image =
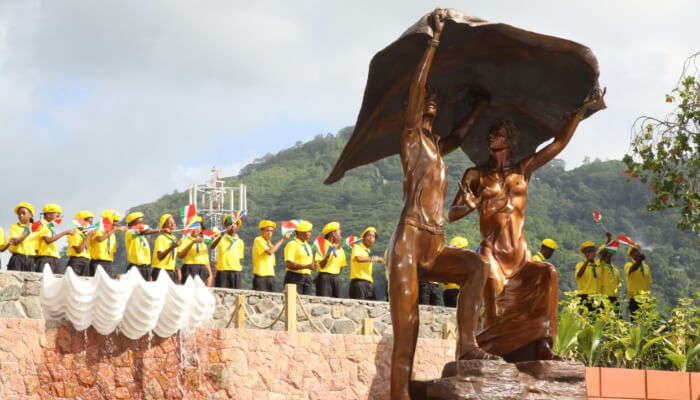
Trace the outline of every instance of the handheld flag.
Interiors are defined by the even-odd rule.
[[[203,238],[205,243],[210,244],[220,233],[220,232],[208,230],[203,230],[202,233]]]
[[[302,221],[298,219],[294,219],[296,220],[282,221],[280,224],[280,228],[283,235],[289,232],[294,231],[296,230],[298,226],[301,222]]]
[[[80,228],[87,228],[88,226],[87,220],[86,222],[85,219],[80,218],[72,221],[72,223],[75,227]]]
[[[327,255],[329,248],[330,247],[328,242],[323,236],[319,235],[315,240],[312,245],[312,249],[321,256],[324,257]]]
[[[100,223],[101,223],[101,227],[105,232],[109,232],[111,231],[113,227],[113,223],[111,218],[107,218],[103,217]]]
[[[51,227],[56,227],[56,226],[61,224],[62,220],[62,218],[56,218],[50,222],[49,225],[51,225]]]
[[[611,253],[614,254],[617,252],[619,246],[619,242],[617,240],[613,240],[605,244],[605,250],[606,250]]]
[[[593,217],[596,224],[600,226],[606,232],[608,232],[608,230],[603,223],[604,220],[602,214],[597,210],[596,209],[593,213]]]
[[[197,213],[194,204],[187,204],[189,205],[183,207],[180,212],[181,220],[182,220],[183,226],[188,227],[190,224],[192,219],[195,217]]]
[[[151,228],[147,225],[144,225],[141,224],[133,226],[128,230],[132,232],[132,234],[140,235],[143,231],[150,229]]]
[[[636,247],[638,244],[630,239],[629,237],[623,235],[619,235],[617,239],[619,240],[619,242],[627,245],[632,247]]]
[[[40,229],[42,225],[41,220],[40,220],[32,223],[31,227],[31,231],[32,233],[36,232]]]
[[[349,235],[343,242],[343,244],[346,248],[351,249],[355,246],[354,245],[361,241],[361,238],[359,238],[353,235]]]

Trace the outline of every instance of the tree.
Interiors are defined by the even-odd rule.
[[[700,195],[698,191],[700,163],[698,152],[700,147],[700,80],[698,73],[697,60],[700,53],[696,53],[687,59],[675,90],[665,96],[665,102],[676,103],[675,109],[663,119],[646,116],[637,117],[633,125],[630,152],[622,159],[628,168],[623,172],[633,178],[637,178],[651,187],[654,194],[647,206],[648,210],[655,211],[671,208],[680,208],[680,214],[677,221],[677,228],[694,232],[700,237]]]

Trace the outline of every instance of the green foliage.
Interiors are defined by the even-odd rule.
[[[695,296],[695,300],[684,298],[679,299],[677,306],[671,310],[669,319],[664,319],[656,309],[656,300],[643,294],[637,297],[641,307],[635,314],[635,322],[631,323],[620,318],[616,309],[606,299],[598,298],[601,308],[592,313],[579,304],[578,300],[571,292],[562,303],[562,309],[559,315],[559,331],[554,344],[554,351],[563,358],[580,360],[588,366],[594,366],[692,371],[700,371],[700,337],[698,330],[700,319],[700,291]]]
[[[695,65],[698,53],[688,59],[685,66],[677,87],[672,90],[672,95],[665,95],[666,102],[676,102],[676,109],[664,119],[645,116],[639,118],[634,122],[630,151],[623,159],[627,167],[624,173],[629,174],[631,178],[638,178],[644,183],[648,183],[654,193],[648,205],[650,212],[672,208],[680,208],[677,227],[682,230],[688,230],[696,232],[700,238],[700,195],[698,186],[700,181],[700,76]]]
[[[648,187],[636,181],[627,183],[620,171],[623,167],[620,161],[593,161],[568,172],[562,160],[554,160],[534,173],[530,181],[526,225],[528,244],[533,253],[539,250],[541,240],[548,237],[555,239],[560,247],[549,261],[558,267],[561,292],[575,290],[574,265],[583,258],[577,249],[584,240],[605,241],[604,232],[592,221],[592,210],[600,209],[606,220],[606,225],[615,234],[624,234],[641,243],[653,275],[652,292],[662,308],[681,297],[687,297],[700,288],[700,255],[692,234],[677,231],[667,212],[649,213],[644,206],[651,193]],[[378,241],[372,249],[374,255],[382,255],[395,228],[403,205],[402,192],[403,174],[398,156],[393,156],[348,172],[342,180],[330,186],[322,184],[349,138],[353,128],[343,128],[337,135],[319,136],[273,155],[268,154],[243,168],[238,176],[224,179],[228,185],[246,184],[248,188],[248,214],[239,233],[246,245],[244,264],[244,287],[252,287],[251,245],[258,234],[257,224],[260,219],[279,221],[300,218],[309,219],[314,225],[314,236],[328,221],[341,221],[344,236],[359,235],[369,224],[378,227]],[[187,192],[166,194],[157,201],[132,208],[146,213],[146,223],[154,227],[163,213],[179,214],[179,208],[188,202]],[[457,190],[457,185],[463,174],[472,164],[460,150],[445,157],[449,168],[448,186],[445,207],[449,207]],[[447,238],[458,235],[468,238],[472,250],[480,244],[478,214],[473,213],[462,220],[446,225]],[[380,298],[384,298],[385,287],[384,266],[375,264],[374,275],[376,292]],[[277,256],[277,280],[280,288],[284,273],[281,250]],[[613,257],[613,263],[620,269],[626,260],[625,252],[621,251]],[[116,264],[122,266],[127,263],[120,245]],[[347,288],[350,273],[347,267],[342,273],[343,287]],[[625,288],[620,291],[620,299],[625,297]]]

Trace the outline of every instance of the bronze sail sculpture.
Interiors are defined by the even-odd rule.
[[[457,312],[458,334],[457,357],[461,359],[488,359],[496,357],[482,350],[513,360],[552,358],[551,339],[556,331],[557,274],[551,264],[531,262],[524,236],[524,215],[530,173],[553,158],[567,145],[580,121],[605,106],[597,82],[597,64],[589,49],[575,43],[469,17],[455,10],[436,10],[416,23],[399,40],[377,54],[372,61],[365,96],[356,129],[326,183],[337,181],[347,170],[399,152],[404,174],[404,207],[389,247],[387,262],[391,272],[389,293],[394,336],[391,376],[391,399],[407,399],[418,331],[418,280],[454,282],[461,285]],[[448,218],[455,220],[478,209],[482,238],[480,254],[445,246],[443,206],[447,184],[447,167],[442,156],[460,146],[479,166],[466,171]],[[484,330],[477,340],[476,331],[479,303],[485,302]],[[554,141],[535,154],[537,146],[552,137]]]

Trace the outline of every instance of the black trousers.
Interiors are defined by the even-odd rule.
[[[215,277],[215,286],[221,288],[240,289],[242,285],[242,276],[241,271],[225,271],[217,270]]]
[[[202,264],[183,264],[182,269],[182,282],[184,283],[188,277],[192,277],[199,276],[205,285],[209,276],[206,265]]]
[[[306,295],[312,295],[312,282],[311,275],[306,274],[302,274],[290,271],[286,271],[285,279],[284,280],[284,284],[296,284],[298,293]]]
[[[35,268],[36,272],[43,272],[44,267],[48,264],[51,269],[52,273],[61,273],[59,263],[59,258],[54,257],[50,256],[36,256],[36,264]]]
[[[340,278],[338,274],[334,274],[323,272],[319,272],[316,278],[316,296],[332,297],[339,298],[341,297],[340,292]]]
[[[68,261],[67,266],[71,267],[75,273],[79,276],[89,276],[90,268],[90,259],[83,257],[69,257]]]
[[[114,277],[112,267],[113,263],[112,261],[100,260],[91,260],[89,266],[89,275],[94,277],[96,273],[97,266],[100,265],[109,276]]]
[[[419,284],[419,304],[439,306],[442,305],[442,290],[439,284],[421,281]]]
[[[376,300],[373,283],[362,279],[351,279],[349,287],[349,297],[353,299],[370,300]]]
[[[30,256],[18,254],[13,253],[7,265],[7,270],[21,271],[28,272],[35,272],[36,261],[34,256]]]
[[[275,283],[275,276],[260,276],[254,275],[253,280],[253,290],[260,291],[272,292],[276,292]]]
[[[162,271],[166,273],[175,284],[179,283],[178,279],[177,278],[177,271],[175,270],[167,270],[160,268],[152,268],[151,275],[151,280],[153,281],[157,280],[158,277],[160,272]]]
[[[127,269],[127,273],[131,268],[136,268],[139,272],[145,281],[150,281],[151,279],[152,270],[151,265],[145,264],[142,265],[130,264]]]
[[[457,306],[458,297],[459,293],[459,289],[447,289],[443,291],[443,298],[444,306],[447,307],[453,307],[453,308]]]
[[[628,308],[631,322],[634,322],[635,319],[634,314],[640,307],[640,303],[638,302],[637,302],[633,297],[629,299],[629,303]]]

